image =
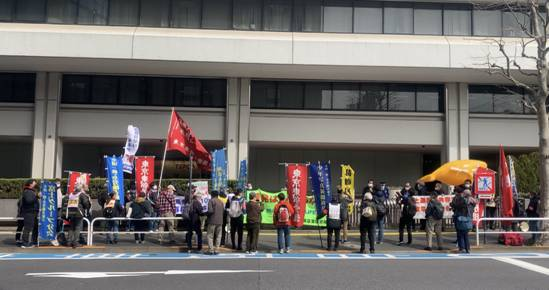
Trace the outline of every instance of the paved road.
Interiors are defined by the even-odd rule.
[[[449,254],[404,253],[367,255],[349,254],[292,254],[288,255],[264,254],[253,256],[228,254],[215,257],[174,253],[142,254],[99,253],[95,254],[54,254],[10,253],[0,254],[0,289],[87,289],[278,289],[419,289],[549,289],[549,253],[514,253],[459,255]]]

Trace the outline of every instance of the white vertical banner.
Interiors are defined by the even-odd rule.
[[[127,132],[127,140],[124,149],[125,150],[123,158],[123,171],[127,173],[133,173],[134,164],[135,156],[139,147],[140,139],[140,135],[139,128],[132,125],[128,125]]]

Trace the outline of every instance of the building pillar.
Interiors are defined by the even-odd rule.
[[[469,159],[469,110],[468,89],[468,85],[463,83],[448,83],[446,86],[446,100],[445,104],[446,108],[445,113],[445,148],[444,148],[441,160],[443,163],[455,160]]]
[[[37,72],[36,82],[33,145],[33,155],[32,178],[49,178],[60,177],[61,169],[56,167],[61,167],[61,158],[58,151],[58,145],[60,141],[57,135],[57,128],[59,108],[61,77],[61,73],[51,73]]]
[[[239,101],[239,90],[240,92],[239,83],[240,83],[238,78],[229,78],[227,82],[228,88],[226,115],[226,137],[225,137],[227,152],[227,169],[228,179],[234,180],[238,178],[238,166],[239,162],[238,155],[238,143]]]
[[[249,137],[250,115],[250,91],[251,91],[249,78],[240,78],[240,90],[239,113],[239,126],[238,151],[239,165],[241,160],[246,160],[248,164],[247,168],[248,172],[250,171],[249,152]]]

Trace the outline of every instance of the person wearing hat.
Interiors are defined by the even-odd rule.
[[[368,235],[369,243],[369,249],[370,253],[375,253],[375,235],[377,219],[377,213],[375,204],[372,193],[366,191],[363,195],[361,203],[360,236],[361,247],[359,252],[364,254],[365,248],[366,238],[366,234]]]
[[[175,201],[175,197],[174,193],[176,189],[173,185],[169,184],[166,191],[161,192],[156,203],[156,208],[160,217],[168,217],[173,218],[175,215],[176,206]],[[169,220],[161,220],[159,224],[159,229],[162,233],[164,230],[166,225],[167,225],[169,233],[169,237],[170,243],[175,243],[174,235],[175,229],[175,220],[171,219]],[[160,242],[162,242],[163,238],[162,234],[160,236]]]
[[[103,216],[106,218],[115,218],[123,216],[124,209],[119,201],[118,194],[114,192],[108,194],[109,199],[102,205],[103,209]],[[106,224],[107,224],[107,232],[108,230],[106,241],[107,244],[117,244],[118,242],[119,220],[108,220]]]

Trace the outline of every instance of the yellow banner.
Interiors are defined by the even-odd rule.
[[[353,204],[355,199],[355,194],[354,177],[355,173],[351,166],[349,165],[341,165],[342,170],[341,179],[341,184],[342,192],[346,192],[352,198],[353,202],[349,204],[349,214],[351,214],[353,210],[354,206]]]

